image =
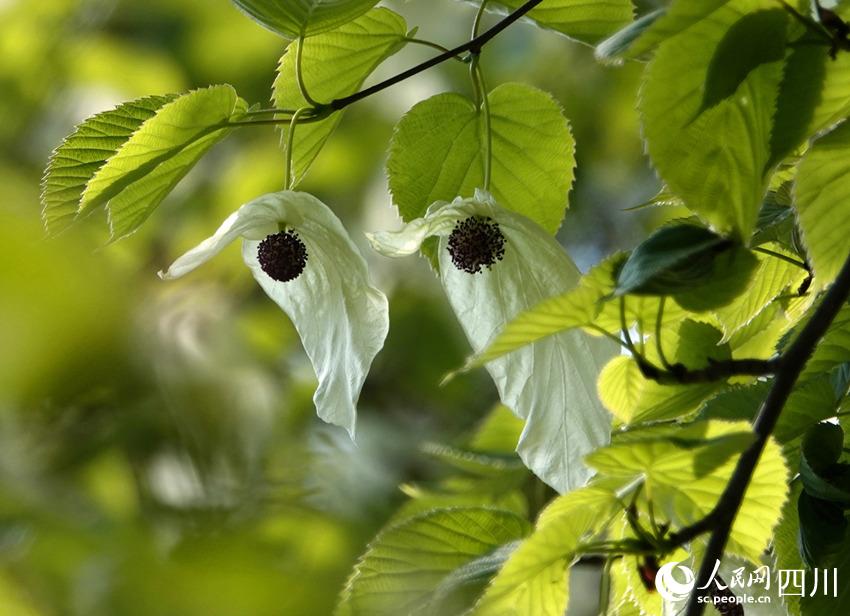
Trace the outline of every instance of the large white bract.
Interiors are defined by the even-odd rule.
[[[428,237],[440,237],[439,261],[441,281],[452,307],[476,353],[483,351],[504,326],[522,312],[550,297],[575,287],[581,274],[563,249],[551,235],[531,220],[499,206],[487,192],[477,190],[474,198],[436,203],[430,207],[425,217],[410,222],[401,231],[371,234],[370,240],[377,251],[389,256],[402,256],[414,253]],[[582,461],[585,455],[608,442],[610,437],[610,417],[598,398],[596,384],[598,373],[615,352],[615,345],[608,340],[594,338],[576,330],[548,337],[486,364],[504,404],[527,422],[516,449],[527,466],[551,486],[562,493],[583,485],[592,474]],[[504,245],[496,246],[500,252],[488,267],[475,268],[475,274],[456,266],[449,251],[449,238],[454,230],[470,219],[496,222],[504,238]]]
[[[382,292],[372,286],[365,261],[339,220],[326,205],[311,195],[302,192],[284,191],[262,196],[244,205],[226,219],[215,234],[176,260],[167,271],[159,273],[163,279],[172,279],[185,275],[213,257],[235,240],[242,239],[244,261],[263,290],[289,316],[296,328],[318,379],[318,387],[313,398],[319,416],[325,421],[345,428],[354,438],[357,400],[373,359],[383,346],[389,327],[387,299]],[[258,261],[258,247],[266,237],[280,232],[284,228],[294,231],[307,248],[306,266],[298,276],[286,282],[280,282],[267,275]]]

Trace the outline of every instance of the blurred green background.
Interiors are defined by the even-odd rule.
[[[301,188],[315,193],[338,212],[367,254],[377,283],[391,298],[391,333],[363,391],[356,446],[339,430],[319,423],[312,407],[313,376],[291,324],[255,285],[234,248],[181,282],[161,283],[155,272],[212,231],[227,214],[252,197],[281,188],[283,159],[274,129],[246,128],[216,148],[182,183],[138,234],[108,247],[105,219],[95,216],[53,241],[43,240],[38,200],[40,174],[52,150],[79,120],[127,99],[227,82],[251,103],[266,103],[285,42],[246,19],[226,0],[0,0],[0,615],[309,615],[330,613],[346,576],[369,540],[406,498],[398,485],[436,482],[446,472],[420,451],[426,441],[456,442],[472,432],[496,401],[495,390],[481,371],[438,387],[442,375],[459,365],[469,350],[426,263],[417,257],[393,262],[368,252],[361,231],[396,227],[382,165],[394,122],[416,101],[444,90],[471,91],[465,67],[446,64],[351,108]],[[635,104],[641,66],[604,67],[595,62],[591,49],[523,23],[512,28],[487,47],[482,61],[490,85],[521,79],[553,92],[567,110],[577,139],[578,177],[560,238],[583,270],[609,252],[636,244],[653,213],[622,211],[651,197],[659,186],[643,155]],[[450,0],[411,0],[382,3],[402,13],[422,37],[453,45],[467,38],[475,7]],[[384,78],[430,55],[426,48],[408,48],[383,65],[373,79]]]

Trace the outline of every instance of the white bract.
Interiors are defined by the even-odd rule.
[[[243,258],[256,280],[266,293],[289,316],[296,328],[318,378],[318,386],[313,398],[319,418],[344,428],[354,437],[357,400],[372,361],[384,343],[389,325],[387,300],[383,293],[371,285],[365,261],[339,220],[326,205],[311,195],[302,192],[284,191],[262,196],[244,205],[226,219],[215,234],[176,260],[167,271],[159,273],[163,279],[178,278],[193,270],[220,252],[235,239],[243,238]],[[283,283],[275,280],[264,272],[258,260],[258,247],[266,237],[284,229],[296,232],[307,251],[306,266],[296,278]]]
[[[509,321],[543,300],[571,289],[578,283],[580,273],[562,248],[553,237],[531,220],[501,207],[485,191],[476,191],[475,198],[436,203],[430,207],[425,217],[411,222],[398,232],[376,233],[368,236],[376,250],[390,257],[413,254],[429,236],[440,237],[439,260],[441,281],[452,307],[476,353],[482,352]],[[592,474],[583,461],[584,455],[609,442],[610,417],[598,398],[596,387],[598,373],[615,351],[615,345],[608,340],[593,338],[576,329],[548,337],[486,364],[504,404],[526,421],[517,449],[525,464],[543,480],[562,493],[583,485]],[[504,253],[491,265],[473,274],[458,268],[449,252],[450,235],[459,223],[473,217],[480,217],[497,223],[504,238]]]

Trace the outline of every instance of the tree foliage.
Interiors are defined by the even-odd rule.
[[[675,0],[656,12],[635,16],[628,0],[481,1],[470,41],[448,51],[436,42],[434,59],[363,90],[373,71],[406,45],[422,42],[399,15],[368,0],[233,0],[250,18],[288,39],[274,82],[272,107],[248,104],[228,85],[137,99],[84,121],[56,150],[46,169],[42,197],[44,228],[55,235],[82,217],[105,209],[113,241],[134,233],[210,148],[236,129],[264,125],[280,127],[285,160],[282,191],[249,201],[228,218],[216,234],[176,261],[164,277],[179,277],[241,237],[245,262],[264,291],[293,320],[319,381],[314,397],[319,417],[354,432],[356,402],[367,373],[388,332],[387,299],[373,284],[360,250],[329,206],[296,189],[331,139],[344,109],[440,62],[461,62],[469,67],[472,96],[448,91],[418,102],[399,120],[388,146],[386,169],[391,198],[405,227],[368,234],[376,251],[395,258],[420,252],[428,256],[472,350],[463,371],[485,366],[506,405],[466,444],[431,444],[428,452],[453,470],[440,490],[408,489],[411,498],[369,546],[340,595],[339,614],[447,613],[561,615],[570,603],[570,569],[589,555],[604,561],[600,609],[610,614],[645,613],[661,605],[652,583],[661,561],[687,561],[701,573],[714,558],[812,569],[837,567],[846,579],[850,469],[843,430],[848,384],[848,261],[850,116],[850,11],[775,0]],[[486,84],[482,48],[521,16],[595,49],[605,63],[646,61],[637,104],[647,153],[665,188],[650,206],[680,209],[628,252],[606,256],[583,276],[554,237],[567,213],[576,167],[575,140],[563,107],[552,95],[523,83]],[[773,606],[777,614],[838,615],[850,610],[845,584],[837,598],[815,597]],[[526,468],[557,492],[535,520],[529,520]],[[479,27],[486,8],[501,16],[491,31]],[[689,615],[706,607],[691,602]]]

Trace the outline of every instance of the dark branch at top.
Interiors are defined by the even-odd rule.
[[[485,32],[463,44],[442,53],[424,62],[386,80],[346,97],[335,99],[327,105],[332,111],[337,111],[401,82],[422,72],[465,53],[476,55],[480,53],[483,46],[542,2],[542,0],[529,0]]]

